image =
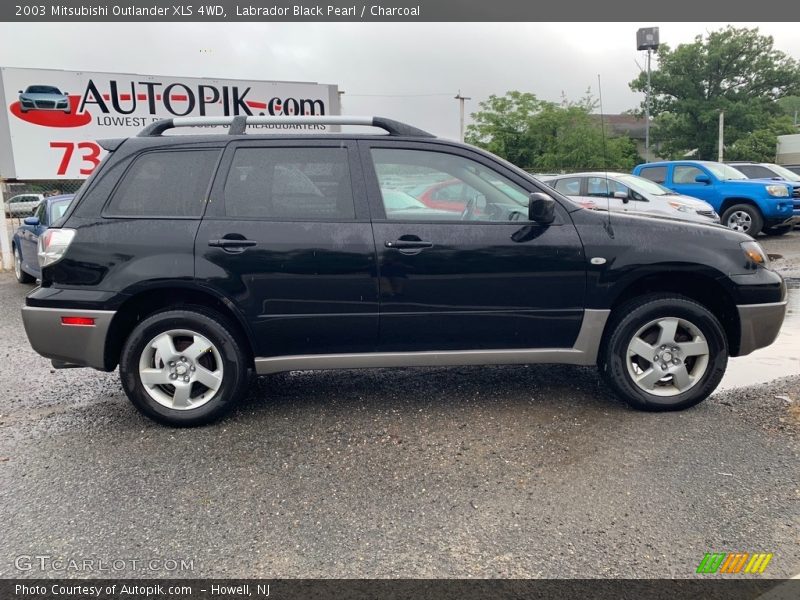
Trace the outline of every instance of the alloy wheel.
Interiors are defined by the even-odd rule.
[[[650,321],[635,333],[628,345],[625,360],[628,372],[635,385],[649,394],[665,397],[678,395],[690,389],[701,379],[708,369],[710,353],[707,341],[697,326],[685,319],[673,317],[665,317]]]

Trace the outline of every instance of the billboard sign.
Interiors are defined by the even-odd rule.
[[[14,68],[0,68],[0,96],[4,103],[0,125],[0,177],[8,179],[82,179],[88,177],[106,153],[95,141],[106,138],[131,137],[151,122],[165,118],[185,116],[289,115],[339,115],[338,86],[317,83],[210,79],[163,76]],[[321,125],[280,125],[281,130],[297,131],[327,129]]]

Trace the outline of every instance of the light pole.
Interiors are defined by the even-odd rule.
[[[460,129],[459,127],[460,135],[459,139],[463,144],[465,137],[465,101],[471,99],[470,97],[466,97],[462,96],[460,91],[460,89],[455,97],[459,101],[460,117]]]
[[[651,160],[650,151],[650,111],[651,89],[651,52],[659,47],[659,27],[652,27],[648,28],[640,28],[637,32],[637,50],[646,50],[647,54],[647,62],[646,66],[647,74],[647,78],[645,106],[645,151],[647,160]]]

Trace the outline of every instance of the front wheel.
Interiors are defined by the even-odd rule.
[[[717,319],[708,309],[692,300],[680,296],[652,295],[629,302],[617,309],[612,317],[599,361],[599,370],[613,390],[634,408],[651,411],[681,410],[696,405],[710,395],[723,377],[728,359],[728,348],[724,330]]]
[[[739,204],[730,207],[725,210],[721,218],[721,223],[731,229],[742,232],[754,237],[763,229],[763,218],[758,208],[749,204]]]
[[[248,360],[242,344],[228,320],[221,315],[201,307],[190,307],[189,309],[173,310],[154,314],[138,324],[125,342],[120,362],[120,372],[123,388],[134,406],[147,416],[161,423],[177,427],[203,425],[221,418],[246,391]]]

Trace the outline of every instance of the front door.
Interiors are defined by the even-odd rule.
[[[356,150],[347,141],[253,141],[236,142],[227,148],[212,190],[211,199],[196,239],[196,277],[235,301],[255,337],[256,355],[261,357],[372,351],[376,348],[378,328],[378,300],[374,242],[363,194],[353,192],[364,187]]]
[[[555,224],[542,226],[527,219],[527,198],[530,191],[539,191],[533,183],[482,154],[444,144],[389,144],[361,141],[361,149],[371,206],[380,277],[380,349],[386,351],[540,348],[572,348],[583,318],[585,287],[584,257],[581,243],[567,212],[559,205]],[[453,199],[456,210],[435,209],[418,199],[430,189],[440,189],[446,181],[447,187],[463,189],[464,198]]]
[[[671,188],[678,193],[714,203],[716,193],[711,182],[715,180],[711,174],[697,166],[693,165],[674,165],[672,175],[673,184]],[[703,175],[709,178],[710,182],[697,182],[695,177]]]

